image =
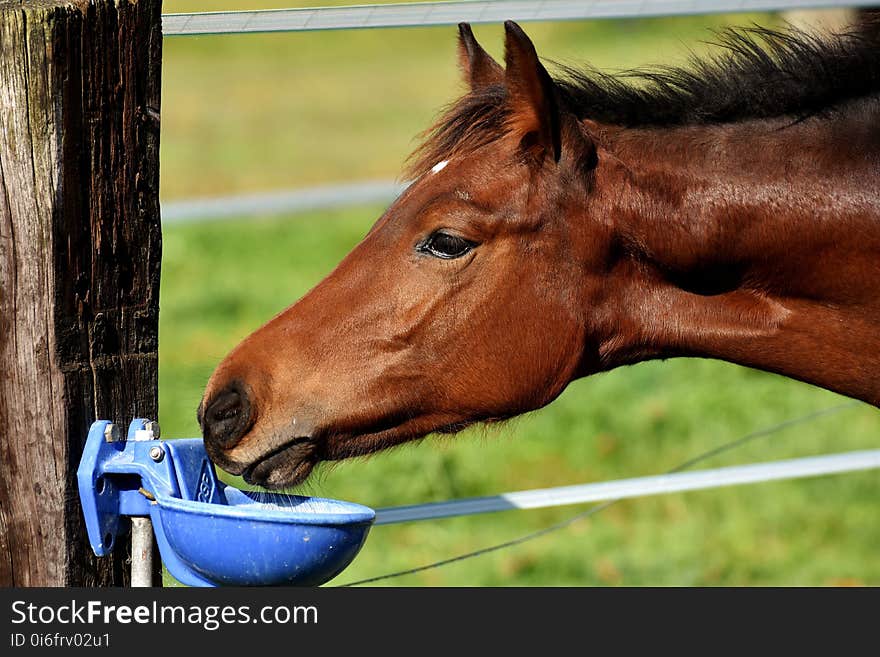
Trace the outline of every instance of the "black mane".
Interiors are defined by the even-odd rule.
[[[787,116],[803,117],[820,113],[842,103],[880,91],[880,41],[875,30],[866,29],[832,36],[820,36],[791,28],[782,30],[755,27],[744,29],[731,29],[715,34],[722,53],[705,59],[693,57],[688,68],[660,67],[613,76],[593,70],[582,71],[563,66],[563,77],[555,82],[565,107],[579,117],[629,127],[724,123],[753,119]]]
[[[720,53],[704,58],[693,57],[687,67],[660,66],[612,75],[594,69],[557,65],[561,74],[554,77],[559,107],[579,118],[625,127],[655,127],[727,123],[755,119],[789,116],[800,119],[828,112],[846,102],[880,93],[880,22],[873,20],[852,31],[831,36],[808,33],[791,27],[779,30],[760,27],[729,29],[715,34]],[[430,129],[422,146],[413,154],[410,172],[417,175],[438,161],[493,141],[506,132],[508,113],[505,89],[500,85],[467,94],[451,106]]]

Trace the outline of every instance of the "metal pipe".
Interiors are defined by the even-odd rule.
[[[131,587],[153,587],[153,532],[150,517],[131,517]]]
[[[154,545],[152,524],[149,517],[131,517],[131,587],[153,587],[153,567]],[[144,424],[142,429],[137,430],[131,440],[144,441],[159,439],[161,432],[158,422],[148,420]]]

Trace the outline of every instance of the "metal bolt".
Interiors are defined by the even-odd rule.
[[[149,451],[149,455],[154,462],[160,462],[164,457],[165,453],[163,448],[159,446],[152,446]]]
[[[121,433],[119,427],[115,424],[111,423],[105,426],[104,434],[106,442],[118,442],[121,438]]]
[[[156,421],[150,420],[145,423],[144,428],[148,431],[152,433],[153,439],[159,439],[160,435],[160,424]]]

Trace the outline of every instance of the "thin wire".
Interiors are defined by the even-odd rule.
[[[751,11],[770,11],[814,8],[872,6],[877,0],[727,0],[696,2],[692,0],[642,0],[638,2],[574,2],[570,0],[548,0],[538,3],[527,0],[507,0],[503,2],[468,0],[464,1],[425,2],[263,10],[164,14],[162,18],[163,36],[271,32],[297,32],[319,30],[382,28],[451,25],[464,21],[476,24],[498,22],[509,19],[521,21],[539,21],[652,17]]]
[[[524,543],[563,529],[581,520],[596,514],[618,503],[621,500],[610,500],[579,513],[569,518],[544,528],[513,539],[428,564],[379,576],[354,581],[338,586],[349,587],[373,583],[425,571],[472,558]],[[801,424],[860,405],[861,402],[854,401],[825,408],[751,432],[739,438],[700,454],[668,470],[665,474],[673,474],[684,470],[720,454],[734,449],[756,439],[767,436],[797,425]]]

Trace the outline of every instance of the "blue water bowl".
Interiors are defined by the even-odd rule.
[[[168,544],[162,555],[171,574],[184,583],[196,584],[193,575],[212,585],[319,585],[333,578],[351,563],[364,543],[375,515],[373,510],[360,505],[330,499],[247,492],[228,486],[224,489],[227,505],[222,505],[175,498],[158,497],[158,512],[152,514],[158,541]],[[165,556],[169,551],[184,569],[175,568]]]
[[[121,440],[110,422],[100,420],[92,425],[78,472],[80,495],[91,544],[97,556],[107,555],[126,528],[126,517],[150,516],[162,558],[170,574],[183,584],[198,586],[236,585],[249,586],[278,585],[317,585],[332,579],[350,564],[363,545],[375,517],[374,509],[343,501],[284,494],[240,490],[219,481],[200,439],[161,441],[150,438],[146,420],[135,420],[129,429],[128,440]]]

